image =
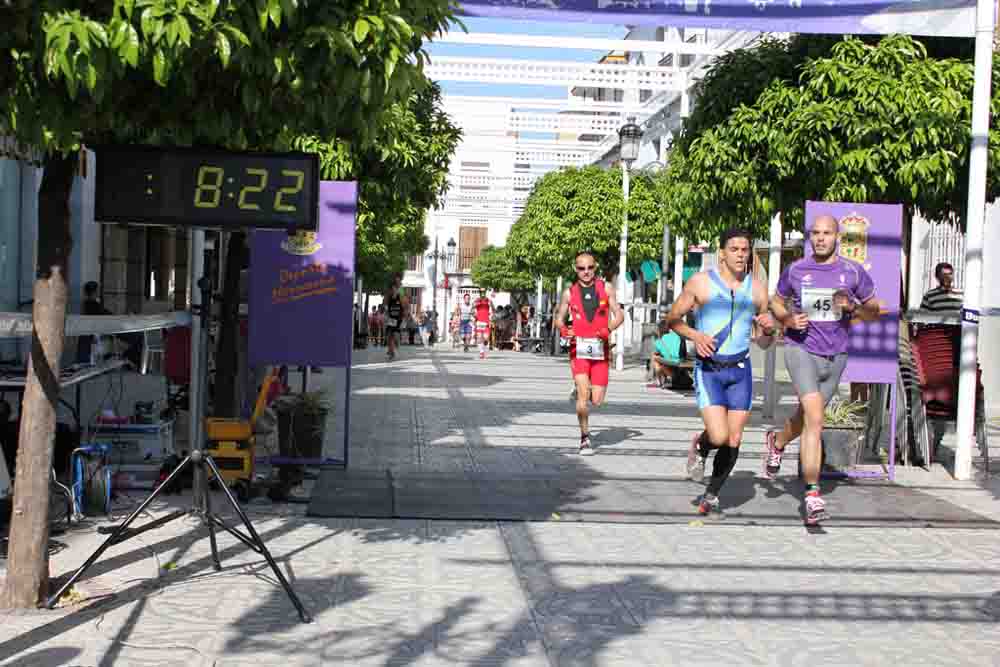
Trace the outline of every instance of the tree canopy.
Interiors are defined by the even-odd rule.
[[[619,169],[605,169],[592,166],[584,168],[568,168],[548,173],[536,182],[525,206],[525,211],[513,226],[507,241],[506,250],[519,267],[526,269],[532,275],[570,277],[576,253],[587,249],[595,255],[605,275],[618,273],[619,262],[619,243],[623,219],[622,175]],[[632,175],[629,202],[629,227],[628,266],[635,269],[643,260],[659,258],[662,242],[663,218],[657,192],[648,176],[640,173]]]
[[[736,105],[722,120],[724,102],[698,101],[709,109],[691,129],[692,137],[679,143],[659,187],[667,205],[667,221],[674,232],[691,239],[710,239],[725,227],[739,223],[765,235],[769,219],[779,210],[796,225],[800,224],[803,204],[806,199],[903,203],[931,218],[945,219],[964,210],[970,136],[972,63],[952,58],[937,59],[930,57],[924,44],[906,36],[890,36],[872,44],[851,37],[833,44],[827,55],[804,61],[800,77],[778,76],[767,85],[752,104]],[[991,140],[990,193],[996,196],[996,157],[1000,157],[1000,147]],[[770,44],[759,53],[772,60],[781,47]],[[752,68],[752,60],[728,61],[721,66]],[[734,71],[715,75],[720,83],[738,77]]]
[[[0,132],[44,149],[72,150],[84,143],[113,140],[184,145],[205,144],[237,148],[285,149],[296,135],[343,136],[364,145],[374,140],[392,102],[407,98],[414,83],[422,82],[423,40],[446,28],[453,11],[450,0],[371,0],[367,2],[287,0],[126,0],[84,4],[67,0],[14,0],[0,7],[0,70]]]
[[[514,294],[528,292],[536,288],[535,279],[530,272],[518,266],[514,259],[508,252],[506,247],[499,247],[488,245],[483,247],[478,257],[472,266],[471,273],[474,284],[483,289],[490,289]]]

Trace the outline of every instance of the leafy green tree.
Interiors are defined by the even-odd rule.
[[[394,103],[406,100],[424,80],[422,42],[447,27],[454,14],[453,0],[254,0],[118,0],[102,3],[83,3],[70,0],[10,0],[0,6],[0,131],[45,154],[45,170],[39,194],[38,277],[34,286],[34,343],[25,395],[4,604],[20,607],[34,606],[47,591],[48,479],[67,297],[65,274],[73,243],[69,233],[69,197],[80,147],[105,142],[217,146],[236,149],[287,150],[297,137],[349,138],[356,145],[369,145],[378,137]]]
[[[478,257],[472,266],[471,273],[474,284],[484,289],[511,293],[518,302],[523,301],[523,296],[536,288],[536,279],[524,267],[519,267],[513,257],[508,253],[506,248],[488,245],[483,247]]]
[[[725,122],[733,112],[741,106],[752,106],[768,87],[779,80],[795,86],[809,60],[829,57],[833,47],[845,38],[840,35],[797,34],[785,39],[764,37],[747,47],[728,52],[714,59],[711,66],[694,87],[693,96],[696,102],[689,116],[684,119],[682,130],[673,148],[684,153],[703,132]],[[973,41],[967,39],[920,37],[916,39],[927,48],[928,55],[936,59],[957,58],[970,61],[973,56]],[[881,40],[881,36],[862,36],[853,38],[873,46]]]
[[[726,226],[740,223],[763,235],[773,214],[781,210],[788,223],[800,227],[805,199],[902,203],[932,219],[945,219],[964,210],[970,135],[972,67],[966,60],[930,58],[923,43],[904,36],[891,36],[873,45],[854,38],[839,41],[827,56],[808,61],[798,81],[774,80],[752,105],[735,108],[725,121],[705,130],[683,151],[673,155],[661,188],[668,202],[668,222],[674,232],[692,239],[710,239]],[[996,166],[1000,148],[991,140],[989,196],[997,196]],[[995,92],[994,109],[1000,108]]]
[[[619,241],[622,228],[624,202],[620,169],[603,169],[597,167],[569,168],[548,173],[536,183],[526,203],[524,213],[512,227],[505,250],[518,265],[525,268],[531,275],[564,276],[571,272],[576,254],[585,249],[593,252],[604,275],[617,274],[619,266]],[[633,174],[630,183],[628,266],[635,269],[643,260],[659,258],[662,243],[663,210],[652,180],[644,174]]]

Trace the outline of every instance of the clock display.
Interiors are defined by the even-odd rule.
[[[96,148],[97,162],[95,216],[98,222],[126,222],[143,224],[229,228],[234,227],[316,229],[318,214],[318,158],[314,155],[299,153],[268,153],[234,152],[198,149],[157,148],[112,146]]]

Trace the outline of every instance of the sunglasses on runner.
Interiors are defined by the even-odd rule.
[[[589,271],[593,271],[596,267],[596,265],[591,265],[587,266],[577,266],[575,267],[578,272]]]

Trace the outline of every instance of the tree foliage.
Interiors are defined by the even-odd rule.
[[[238,148],[285,148],[296,135],[343,136],[364,145],[374,140],[392,102],[407,98],[413,85],[423,81],[421,42],[446,27],[453,10],[448,0],[372,0],[362,3],[345,0],[120,0],[104,3],[82,3],[69,0],[16,0],[0,9],[0,85],[0,133],[17,136],[22,142],[47,149],[73,150],[81,143],[114,140],[185,145],[205,144]]]
[[[530,291],[536,288],[535,279],[530,272],[518,266],[515,260],[509,253],[506,247],[498,247],[489,245],[482,248],[479,256],[472,266],[471,273],[474,284],[483,289],[494,290],[516,294]]]
[[[511,229],[506,249],[517,265],[526,269],[531,275],[554,276],[570,276],[574,259],[579,251],[588,250],[594,253],[605,275],[617,273],[619,264],[619,241],[622,228],[624,204],[621,169],[603,169],[596,167],[569,168],[549,173],[537,181],[526,203],[524,212]],[[656,191],[650,178],[641,173],[632,175],[629,202],[629,225],[628,266],[637,267],[643,260],[659,257],[662,243],[663,218]]]
[[[745,225],[764,235],[771,217],[780,210],[793,225],[800,225],[803,204],[806,199],[903,203],[930,218],[945,219],[964,210],[969,156],[972,76],[971,63],[959,59],[931,59],[924,44],[904,36],[890,36],[872,45],[851,37],[837,42],[826,56],[806,61],[799,80],[774,79],[751,105],[736,106],[722,122],[702,129],[700,135],[674,154],[660,189],[668,204],[668,223],[674,232],[693,239],[709,239],[731,224]],[[991,142],[990,193],[996,196],[996,159],[1000,154],[994,135]],[[994,113],[999,106],[994,96]]]

